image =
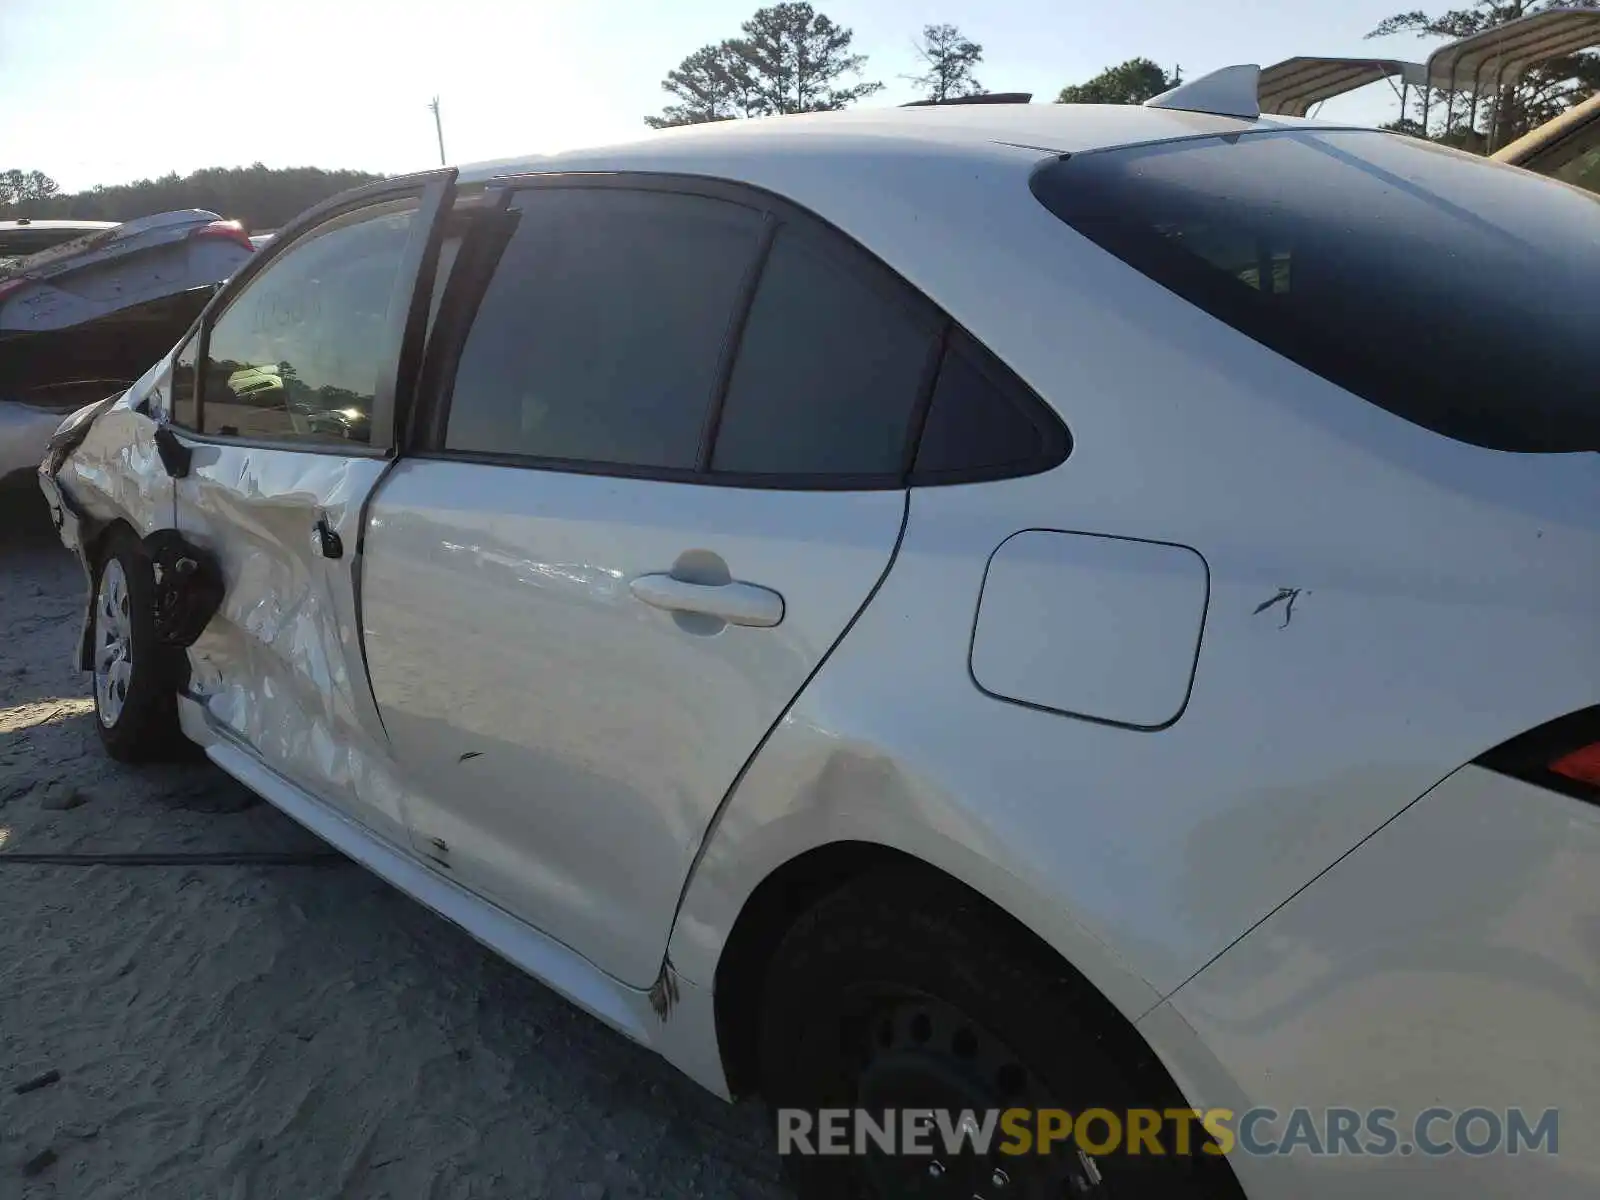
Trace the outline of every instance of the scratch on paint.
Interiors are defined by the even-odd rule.
[[[1253,611],[1253,615],[1257,615],[1280,603],[1284,603],[1283,618],[1279,628],[1286,628],[1290,623],[1296,601],[1302,593],[1302,589],[1294,588],[1280,587],[1274,596],[1258,605]]]

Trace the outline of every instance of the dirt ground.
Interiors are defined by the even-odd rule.
[[[2,861],[7,853],[275,852],[316,855],[324,846],[207,763],[135,769],[112,763],[98,747],[86,678],[70,666],[84,585],[77,563],[60,547],[31,488],[0,492],[0,1195],[11,1197],[313,1198],[324,1197],[783,1198],[762,1112],[752,1105],[730,1107],[568,1004],[374,876],[342,859],[275,865],[36,865]]]

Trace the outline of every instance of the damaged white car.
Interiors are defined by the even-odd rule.
[[[988,104],[715,123],[611,148],[397,179],[337,198],[289,226],[222,290],[181,344],[122,397],[78,414],[56,437],[42,485],[91,582],[82,653],[107,749],[133,759],[188,742],[310,829],[719,1094],[762,1093],[805,1197],[1249,1196],[1261,1200],[1592,1199],[1600,1146],[1580,1133],[1600,1107],[1600,263],[1600,205],[1561,184],[1396,135],[1254,114],[1236,71],[1139,108]],[[1480,1153],[1484,1110],[1507,1132],[1523,1117],[1544,1143]],[[1052,1153],[1022,1153],[1002,1111]],[[1319,1139],[1284,1133],[1302,1110]]]

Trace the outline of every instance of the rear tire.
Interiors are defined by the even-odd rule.
[[[1128,1109],[1188,1107],[1132,1028],[1114,1029],[1104,1001],[1082,980],[970,890],[920,871],[898,868],[855,881],[825,898],[796,924],[774,955],[765,986],[759,1050],[762,1090],[773,1109],[863,1108],[879,1115],[886,1109],[950,1109],[1062,1108],[1076,1114],[1097,1106],[1125,1116]],[[1083,1156],[1068,1142],[1047,1155],[947,1154],[936,1131],[932,1156],[784,1156],[802,1200],[897,1200],[901,1197],[1014,1200],[1159,1196],[1171,1200],[1243,1196],[1224,1161],[1212,1155]],[[1204,1140],[1196,1124],[1193,1145]]]
[[[154,581],[150,562],[135,534],[122,525],[110,530],[96,564],[91,614],[91,665],[97,732],[110,757],[127,763],[181,757],[189,747],[179,725],[176,700],[182,672],[182,652],[157,643],[153,620]]]

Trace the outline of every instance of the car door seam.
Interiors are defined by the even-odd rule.
[[[365,636],[363,575],[365,569],[366,535],[372,505],[400,461],[400,457],[397,451],[388,460],[363,499],[356,524],[356,544],[350,567],[351,572],[352,616],[363,675],[373,711],[386,741],[390,738],[381,706],[378,700],[372,678]]]
[[[896,537],[885,565],[865,597],[791,697],[782,707],[739,768],[706,824],[698,846],[681,883],[664,945],[658,979],[662,973],[674,970],[670,960],[670,946],[690,887],[719,827],[724,814],[747,774],[773,735],[878,595],[896,563],[909,524],[910,490],[902,490],[902,513]]]

